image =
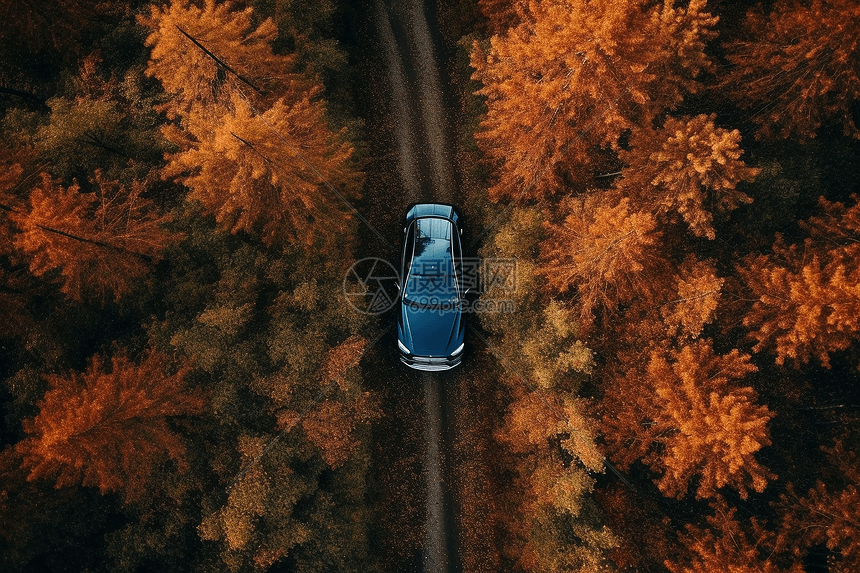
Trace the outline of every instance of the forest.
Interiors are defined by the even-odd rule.
[[[424,5],[438,29],[453,122],[461,208],[474,229],[479,256],[517,259],[516,314],[484,313],[474,320],[473,358],[482,369],[470,379],[485,400],[481,423],[495,486],[462,500],[462,571],[737,573],[851,573],[860,570],[860,8],[854,0],[513,0],[438,0]],[[0,66],[0,555],[3,571],[390,571],[392,562],[378,550],[385,513],[375,475],[376,429],[387,414],[365,360],[386,330],[385,318],[354,313],[341,288],[367,234],[352,211],[375,201],[367,174],[377,162],[362,75],[369,60],[365,6],[340,0],[62,0],[2,3]]]

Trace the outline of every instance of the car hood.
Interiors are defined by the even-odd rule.
[[[449,309],[415,307],[408,304],[401,304],[401,321],[400,336],[402,340],[415,356],[448,356],[459,347],[463,340],[463,333],[461,327],[462,311],[457,307]]]

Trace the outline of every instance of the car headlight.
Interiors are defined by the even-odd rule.
[[[404,352],[408,354],[410,353],[410,351],[398,338],[398,347]]]
[[[463,351],[465,344],[466,343],[461,343],[461,344],[455,351],[451,353],[451,356],[453,356],[457,355]]]

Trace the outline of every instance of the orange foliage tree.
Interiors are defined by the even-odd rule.
[[[354,334],[338,345],[329,350],[319,370],[324,392],[328,393],[330,387],[336,384],[345,395],[340,399],[327,399],[315,405],[303,416],[292,410],[287,409],[279,413],[279,424],[287,430],[300,423],[308,440],[320,449],[321,456],[331,468],[336,469],[342,465],[361,443],[355,436],[355,431],[360,424],[367,424],[381,415],[377,403],[370,393],[360,391],[351,383],[348,375],[353,366],[357,365],[367,344],[367,339]]]
[[[662,128],[656,130],[639,128],[634,130],[630,142],[631,150],[619,152],[619,158],[626,163],[618,187],[638,204],[654,205],[658,214],[676,212],[681,215],[694,234],[714,239],[715,232],[712,226],[713,211],[728,211],[753,200],[735,188],[738,182],[752,179],[760,170],[746,166],[740,157],[743,152],[739,145],[741,137],[737,130],[731,131],[714,126],[715,114],[707,115],[702,114],[695,117],[667,118]]]
[[[337,140],[325,126],[323,107],[312,101],[313,92],[307,92],[303,98],[289,105],[282,99],[258,117],[234,94],[230,95],[234,105],[206,135],[201,134],[199,142],[172,156],[164,172],[165,177],[175,176],[192,190],[190,198],[199,200],[224,228],[232,232],[243,231],[259,234],[267,244],[299,239],[308,244],[323,230],[328,237],[345,234],[348,218],[321,188],[321,179],[340,186],[347,183],[353,175],[347,163],[353,149],[342,140]]]
[[[780,548],[787,548],[800,557],[810,548],[819,545],[825,545],[830,550],[829,571],[836,573],[847,573],[860,570],[860,459],[855,451],[848,450],[842,441],[838,441],[834,447],[825,449],[837,469],[837,477],[826,483],[819,479],[814,488],[810,489],[806,497],[797,496],[790,484],[787,494],[783,494],[776,506],[782,517],[778,540]]]
[[[814,357],[829,368],[829,353],[847,348],[860,330],[860,211],[860,204],[855,196],[853,207],[820,199],[824,217],[814,217],[803,225],[811,232],[803,245],[786,245],[780,235],[773,248],[774,255],[750,256],[737,270],[757,299],[744,319],[744,324],[753,329],[751,336],[757,340],[756,351],[772,348],[777,352],[776,363],[783,364],[786,358],[802,364]]]
[[[845,135],[860,139],[860,130],[855,122],[852,105],[860,96],[860,27],[856,24],[860,16],[860,7],[855,0],[814,0],[808,3],[797,0],[777,0],[767,16],[758,9],[748,12],[745,27],[751,39],[735,41],[727,45],[728,57],[734,66],[723,84],[741,107],[754,109],[753,120],[758,123],[760,136],[785,138],[793,134],[803,137],[814,137],[817,129],[830,120],[841,121]]]
[[[368,393],[364,393],[351,404],[346,404],[332,400],[326,400],[317,406],[306,416],[302,420],[302,428],[309,441],[319,448],[323,458],[333,470],[342,465],[361,443],[354,436],[354,431],[358,424],[365,424],[380,416],[380,412]]]
[[[185,468],[184,447],[180,438],[169,426],[167,419],[173,416],[200,414],[205,407],[201,393],[186,389],[185,377],[192,368],[183,363],[175,373],[168,375],[169,363],[167,357],[153,350],[145,352],[138,365],[131,361],[123,349],[118,349],[107,364],[99,355],[93,356],[85,373],[73,372],[66,376],[50,375],[46,377],[50,388],[39,405],[40,411],[36,417],[23,423],[28,437],[15,447],[24,457],[24,465],[29,471],[28,479],[55,478],[57,487],[80,484],[98,487],[102,493],[121,490],[127,503],[137,499],[146,492],[148,478],[156,465],[168,458]]]
[[[681,265],[676,279],[677,289],[677,297],[661,305],[661,312],[668,334],[674,336],[697,338],[701,333],[705,325],[713,321],[721,296],[724,279],[718,276],[713,260],[699,261],[692,255],[688,255]]]
[[[536,446],[546,446],[549,438],[559,437],[561,447],[578,460],[588,471],[603,472],[603,459],[595,444],[597,433],[596,421],[585,415],[585,405],[583,401],[572,396],[562,398],[553,393],[530,392],[522,396],[511,405],[506,420],[506,424],[499,438],[510,444],[514,452],[528,452]]]
[[[686,532],[680,535],[680,539],[690,552],[689,562],[683,564],[677,561],[668,561],[664,563],[671,573],[803,573],[804,570],[800,562],[795,561],[786,568],[778,564],[769,545],[770,537],[754,519],[749,530],[743,526],[736,517],[737,508],[730,508],[723,497],[719,497],[711,504],[716,514],[707,518],[710,528],[702,528],[688,525]]]
[[[73,299],[82,300],[84,293],[93,293],[101,299],[112,293],[117,300],[131,290],[136,280],[148,273],[152,263],[158,261],[166,245],[174,237],[161,226],[170,218],[157,212],[151,201],[142,197],[145,185],[136,181],[129,187],[103,179],[98,171],[95,175],[96,192],[82,193],[77,182],[65,188],[46,174],[42,174],[42,183],[31,191],[29,210],[11,214],[20,231],[15,240],[15,246],[30,257],[30,271],[40,277],[58,268],[63,276],[62,291]]]
[[[696,498],[712,498],[718,489],[727,486],[737,489],[742,497],[747,497],[749,487],[760,493],[775,476],[755,460],[754,453],[771,443],[767,423],[774,415],[767,407],[755,405],[757,396],[752,388],[735,386],[732,382],[756,370],[749,357],[735,350],[723,356],[715,355],[710,340],[699,340],[683,346],[678,350],[659,347],[652,349],[644,371],[632,369],[610,381],[604,403],[607,413],[603,419],[608,444],[615,460],[625,468],[638,457],[662,475],[656,483],[667,496],[684,497],[692,480],[698,480]]]
[[[270,43],[276,39],[278,30],[270,18],[255,27],[252,22],[254,16],[252,7],[240,9],[235,2],[207,0],[200,6],[185,0],[172,0],[169,5],[152,5],[150,15],[137,17],[140,23],[152,30],[145,43],[153,48],[146,74],[157,78],[172,97],[163,107],[169,118],[189,117],[193,111],[215,124],[223,112],[234,103],[225,95],[237,90],[249,96],[264,96],[264,102],[272,103],[290,89],[290,84],[301,80],[289,71],[293,63],[293,57],[273,54]]]
[[[499,179],[489,190],[491,199],[545,196],[567,187],[571,181],[585,181],[592,146],[614,147],[623,131],[648,124],[657,115],[680,104],[684,93],[698,91],[697,74],[712,67],[704,52],[704,43],[715,34],[710,30],[718,20],[705,12],[705,0],[693,0],[684,8],[675,8],[672,1],[661,3],[639,0],[627,2],[572,0],[545,0],[530,2],[520,24],[502,36],[493,37],[487,53],[476,44],[472,54],[473,78],[485,85],[478,93],[487,97],[488,112],[476,136],[483,151],[499,167]]]
[[[345,140],[345,132],[333,133],[327,125],[320,87],[290,71],[294,59],[272,53],[271,42],[277,37],[277,29],[269,18],[254,28],[252,8],[239,10],[232,2],[217,3],[207,0],[200,8],[183,0],[175,0],[167,7],[153,7],[150,15],[139,20],[152,30],[145,43],[153,47],[147,73],[159,80],[172,98],[162,106],[170,118],[179,118],[179,124],[164,127],[165,136],[179,147],[179,151],[170,155],[163,176],[176,177],[192,190],[190,198],[199,200],[226,230],[259,233],[267,244],[300,239],[308,245],[320,235],[331,242],[346,229],[348,216],[340,209],[336,198],[322,189],[323,181],[342,195],[356,197],[359,178],[349,162],[353,149]]]
[[[546,223],[548,237],[541,245],[541,263],[535,272],[546,277],[548,289],[561,293],[575,287],[584,325],[590,323],[593,310],[601,308],[611,312],[618,304],[653,292],[660,280],[661,259],[658,254],[661,232],[656,230],[657,222],[652,213],[636,211],[629,199],[624,198],[614,205],[602,195],[595,194],[582,198],[572,198],[562,204],[561,213],[564,218],[561,224]]]
[[[351,367],[356,365],[362,356],[368,343],[367,339],[357,335],[353,335],[337,346],[333,348],[327,353],[326,358],[321,368],[323,383],[336,382],[342,390],[346,390],[350,387],[345,376],[347,372]]]

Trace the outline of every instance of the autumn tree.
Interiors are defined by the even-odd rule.
[[[778,236],[771,255],[750,256],[736,268],[756,298],[743,323],[752,330],[750,334],[757,342],[754,350],[774,349],[778,365],[788,359],[800,365],[815,357],[827,368],[830,353],[847,348],[860,330],[860,267],[857,262],[860,251],[856,241],[860,230],[860,206],[855,196],[853,207],[820,199],[823,216],[812,218],[803,225],[811,234],[802,245],[787,245],[782,237]]]
[[[588,404],[571,394],[537,391],[521,392],[505,417],[505,424],[495,437],[524,457],[520,470],[520,478],[525,488],[520,510],[528,531],[528,541],[520,558],[526,570],[543,571],[611,571],[607,551],[616,546],[617,540],[605,526],[591,496],[595,483],[591,474],[604,472],[604,461],[595,444],[598,424],[586,414]],[[563,456],[570,456],[570,463],[563,463]]]
[[[722,289],[725,279],[718,275],[713,260],[700,261],[692,254],[687,256],[680,267],[676,280],[676,297],[664,303],[661,307],[661,313],[668,335],[673,336],[698,338],[705,325],[713,321],[721,299]]]
[[[347,375],[352,367],[357,365],[367,344],[367,340],[357,335],[353,335],[327,352],[319,372],[323,391],[329,394],[335,385],[350,398],[338,400],[325,399],[301,416],[298,412],[289,409],[279,412],[279,423],[288,431],[300,423],[303,430],[309,441],[320,449],[322,457],[333,469],[341,466],[357,448],[360,443],[355,434],[356,426],[367,423],[379,417],[381,413],[369,392],[362,392],[353,384]]]
[[[284,12],[352,10],[346,3],[322,1],[159,2],[136,23],[137,7],[101,2],[94,12],[88,0],[61,0],[48,7],[37,1],[0,9],[15,20],[1,35],[0,94],[5,105],[0,124],[5,143],[0,151],[0,214],[0,322],[7,327],[5,295],[25,289],[24,311],[39,313],[20,340],[4,329],[0,381],[4,398],[4,440],[20,441],[0,454],[0,520],[11,524],[0,533],[0,569],[12,571],[74,569],[245,570],[284,567],[300,570],[375,571],[367,525],[371,520],[367,480],[370,463],[370,420],[376,413],[355,364],[368,340],[357,335],[365,320],[349,310],[341,292],[353,226],[337,212],[337,193],[353,199],[359,186],[344,135],[329,127],[318,81],[300,77],[292,67],[290,36],[274,47],[275,25],[245,7],[254,5],[279,19]],[[120,335],[124,341],[141,339],[140,324],[149,336],[151,352],[96,356],[76,373],[59,375]],[[337,238],[338,249],[304,248],[311,224]],[[28,49],[30,38],[14,36],[23,27],[45,46],[85,19],[61,41],[71,49],[55,59],[56,47]],[[55,281],[72,297],[123,297],[121,305],[64,304]],[[68,8],[80,12],[50,27],[16,17],[33,10],[53,18]],[[304,421],[279,440],[278,414],[288,409],[305,413]],[[199,177],[198,196],[186,202],[185,178]],[[21,145],[35,149],[28,162],[5,152]],[[344,53],[333,39],[319,40],[346,64]],[[181,165],[178,157],[195,152],[205,164]],[[187,388],[193,381],[206,384],[205,414],[201,394]],[[156,183],[167,163],[182,171]],[[260,235],[282,242],[274,252],[261,244]],[[41,76],[27,79],[25,67],[45,67]],[[214,214],[223,213],[221,227],[242,232],[218,233]],[[160,74],[145,75],[149,55]],[[279,224],[286,228],[273,239],[264,234]],[[330,384],[330,393],[312,408],[313,400]],[[258,464],[242,472],[274,440]],[[212,179],[225,175],[221,190]]]
[[[541,263],[535,272],[547,278],[547,288],[562,293],[575,288],[583,324],[590,324],[593,311],[600,309],[612,313],[618,304],[629,301],[635,297],[647,297],[659,286],[661,259],[658,254],[661,232],[657,228],[657,221],[650,212],[638,212],[627,197],[613,204],[612,198],[595,193],[582,198],[571,198],[563,203],[561,209],[562,223],[546,223],[548,237],[541,245]]]
[[[599,512],[589,497],[581,516],[577,520],[566,514],[558,514],[549,507],[545,506],[540,509],[532,526],[531,539],[520,562],[525,569],[541,573],[552,573],[558,571],[569,571],[575,573],[613,573],[616,569],[608,557],[608,552],[617,545],[617,540],[609,529],[600,525]]]
[[[46,104],[50,112],[49,118],[38,127],[32,137],[36,149],[43,160],[50,165],[49,172],[55,177],[66,180],[74,178],[82,179],[98,169],[109,179],[117,179],[126,183],[134,179],[144,179],[161,166],[168,143],[158,130],[162,120],[152,106],[164,96],[143,76],[140,64],[128,70],[109,69],[98,50],[83,58],[78,67],[77,74],[69,78],[64,91],[49,99]]]
[[[360,395],[352,404],[326,399],[301,419],[301,425],[308,439],[320,449],[322,457],[331,468],[337,468],[343,465],[360,444],[355,431],[357,425],[366,424],[379,417],[381,413],[368,393]],[[281,417],[285,426],[292,425],[291,416]]]
[[[145,189],[144,182],[135,182],[128,186],[105,180],[97,170],[94,178],[95,192],[83,193],[77,182],[66,188],[44,173],[40,184],[31,191],[29,211],[13,213],[12,218],[21,231],[15,240],[16,247],[28,255],[30,271],[39,277],[57,269],[62,277],[62,292],[78,301],[91,294],[103,299],[111,295],[117,300],[132,289],[137,280],[148,273],[152,263],[158,260],[172,236],[161,225],[170,219],[156,210],[151,201],[142,196]]]
[[[323,383],[337,383],[340,388],[345,391],[349,389],[350,385],[346,375],[349,369],[357,364],[367,346],[368,341],[362,337],[354,334],[328,352],[321,368],[321,374]]]
[[[192,536],[207,547],[207,561],[228,570],[266,569],[276,563],[301,563],[298,567],[316,571],[325,562],[335,570],[360,569],[373,559],[367,555],[367,469],[370,451],[370,422],[376,413],[374,397],[366,395],[358,362],[368,340],[359,334],[365,317],[351,311],[342,293],[343,271],[320,264],[321,253],[309,253],[298,245],[288,245],[285,252],[273,252],[258,242],[217,232],[210,219],[196,215],[176,221],[188,239],[172,251],[162,292],[169,311],[148,327],[155,345],[191,357],[197,372],[209,379],[211,425],[207,427],[208,450],[202,464],[212,472],[199,478],[210,486],[204,488]],[[190,203],[183,208],[198,209]]]
[[[662,461],[666,469],[658,484],[668,495],[683,496],[694,474],[698,477],[697,498],[710,497],[720,488],[728,485],[738,490],[742,497],[747,497],[748,487],[761,493],[769,480],[776,477],[753,458],[754,453],[771,443],[766,423],[775,415],[765,407],[754,404],[758,395],[749,387],[729,387],[729,380],[741,378],[756,369],[749,361],[749,357],[734,350],[725,356],[716,356],[709,341],[700,341],[671,354],[672,364],[664,356],[653,355],[647,369],[662,407],[662,414],[656,426],[671,426],[676,432],[665,440],[667,450]]]
[[[297,240],[307,245],[322,233],[330,239],[347,235],[348,216],[322,186],[322,180],[341,187],[356,182],[347,162],[353,149],[326,129],[322,107],[311,100],[313,93],[308,93],[301,99],[289,105],[282,98],[259,117],[242,103],[238,95],[232,93],[233,109],[222,116],[219,125],[199,142],[174,155],[164,171],[165,176],[175,176],[192,190],[190,198],[199,200],[226,230],[234,233],[240,230],[260,235],[268,245]]]
[[[163,107],[169,118],[189,118],[195,114],[214,125],[233,102],[228,95],[236,90],[250,98],[262,96],[261,106],[266,108],[289,92],[311,86],[290,71],[293,57],[274,54],[270,45],[279,33],[272,20],[268,18],[255,27],[253,23],[254,12],[251,7],[241,8],[234,2],[218,2],[207,0],[200,5],[184,0],[172,0],[169,5],[152,5],[148,16],[139,16],[138,21],[152,31],[144,43],[152,48],[147,75],[157,78],[172,97]]]
[[[291,409],[282,410],[278,416],[280,425],[287,431],[299,424],[310,442],[320,449],[321,455],[328,465],[334,469],[340,467],[359,446],[361,441],[356,437],[356,426],[369,423],[380,416],[381,412],[370,393],[361,391],[349,378],[350,370],[357,365],[367,344],[367,340],[357,335],[353,335],[327,352],[319,370],[319,378],[324,393],[329,394],[335,385],[342,393],[339,400],[326,399],[315,405],[303,415]]]
[[[794,0],[778,0],[767,15],[759,7],[748,12],[745,23],[746,37],[727,44],[728,56],[733,65],[723,84],[740,107],[752,110],[752,119],[759,124],[758,136],[784,138],[795,134],[804,138],[814,137],[818,128],[832,121],[841,122],[845,136],[860,138],[860,130],[856,124],[853,104],[860,96],[860,28],[856,24],[860,14],[860,7],[852,0],[816,0],[809,2]]]
[[[656,115],[679,105],[685,93],[700,89],[695,77],[712,66],[703,50],[717,20],[705,11],[705,1],[695,0],[683,8],[676,8],[672,2],[658,3],[639,0],[631,2],[546,0],[530,3],[521,23],[502,36],[492,37],[488,51],[476,45],[472,53],[473,78],[484,84],[479,93],[487,98],[488,111],[476,136],[482,150],[498,169],[498,179],[489,190],[491,200],[543,197],[587,179],[592,147],[616,147],[621,134],[632,127],[649,125]]]
[[[544,278],[534,273],[536,256],[541,242],[545,237],[543,217],[539,209],[531,207],[514,207],[507,218],[484,244],[480,253],[484,260],[484,290],[481,300],[488,305],[509,302],[516,313],[502,308],[499,312],[484,312],[480,317],[483,328],[492,335],[492,344],[515,368],[528,376],[531,382],[543,389],[565,388],[570,389],[580,383],[591,371],[593,364],[593,353],[582,341],[576,310],[558,301],[547,301],[543,290]]]
[[[765,532],[757,520],[753,519],[750,527],[746,527],[737,518],[737,508],[729,506],[723,497],[718,497],[710,504],[715,514],[707,517],[709,527],[704,528],[688,525],[685,532],[680,535],[681,540],[690,553],[690,558],[687,562],[667,560],[665,564],[671,573],[803,573],[804,568],[798,560],[784,567],[774,555],[771,536]]]
[[[483,313],[481,323],[490,335],[489,347],[503,365],[519,375],[506,379],[514,400],[508,407],[503,426],[495,432],[496,440],[516,456],[514,490],[522,493],[509,501],[512,515],[494,506],[487,508],[490,516],[497,513],[514,540],[506,543],[505,552],[525,569],[537,571],[571,570],[584,571],[610,567],[606,552],[618,541],[604,525],[591,497],[595,483],[592,473],[603,472],[603,459],[596,447],[597,425],[589,415],[590,404],[577,397],[577,391],[594,367],[594,354],[583,342],[578,322],[579,312],[563,301],[548,300],[543,289],[545,278],[535,273],[536,257],[546,234],[541,211],[534,207],[515,207],[480,250],[486,264],[483,272],[496,278],[485,277],[484,301],[507,300],[515,304],[516,312]]]
[[[715,354],[710,340],[699,340],[676,349],[659,347],[652,350],[643,372],[632,369],[611,382],[605,403],[607,413],[603,419],[613,459],[626,468],[638,456],[662,476],[656,481],[661,490],[669,496],[684,497],[691,483],[697,483],[696,498],[711,498],[721,487],[730,486],[746,497],[751,489],[760,493],[775,476],[755,459],[754,453],[771,443],[767,423],[775,415],[765,406],[756,405],[757,396],[754,389],[733,383],[757,369],[749,361],[749,356],[734,350],[723,356]]]
[[[305,477],[296,474],[280,459],[281,464],[273,464],[270,457],[263,464],[251,465],[274,436],[260,437],[242,436],[239,443],[243,465],[248,465],[249,469],[230,489],[226,504],[216,512],[204,517],[199,529],[202,540],[223,541],[225,546],[222,558],[230,570],[238,570],[245,561],[252,568],[264,569],[288,554],[295,546],[307,540],[311,532],[292,515],[295,503],[313,491],[313,486]],[[270,524],[277,537],[267,536],[261,524]],[[276,469],[271,474],[266,468],[274,465]],[[250,559],[243,559],[243,553],[249,553]]]
[[[205,517],[199,528],[202,539],[221,541],[223,545],[222,559],[232,569],[238,569],[243,562],[257,569],[263,569],[284,558],[297,546],[309,544],[315,534],[315,524],[306,523],[303,515],[297,515],[296,506],[299,502],[315,505],[320,502],[329,512],[334,508],[328,499],[317,500],[317,475],[323,469],[311,459],[308,442],[318,449],[325,465],[333,470],[338,469],[349,475],[352,470],[344,464],[359,448],[361,441],[357,436],[357,426],[364,425],[379,416],[378,408],[369,393],[352,390],[356,398],[350,402],[342,397],[325,399],[302,412],[291,409],[281,410],[277,415],[282,432],[278,435],[240,436],[238,446],[244,468],[230,485],[226,503]],[[329,351],[320,372],[321,381],[333,395],[339,394],[331,389],[336,385],[342,390],[349,388],[348,383],[338,384],[350,368],[356,365],[366,342],[355,336]],[[352,539],[338,541],[327,549],[338,559],[358,559],[357,555],[349,553],[349,543],[355,541],[355,531]],[[296,457],[314,469],[299,473],[293,469]],[[325,526],[329,528],[344,528],[340,519],[332,519]],[[353,507],[340,508],[357,517],[357,509]]]
[[[747,167],[740,158],[743,152],[739,145],[741,137],[738,130],[729,131],[715,126],[716,114],[702,114],[695,117],[667,118],[661,129],[653,130],[646,126],[633,130],[628,150],[621,151],[618,156],[626,164],[617,187],[636,204],[652,205],[656,214],[679,214],[689,226],[693,234],[714,239],[713,213],[733,210],[743,203],[749,203],[753,200],[735,187],[741,181],[750,180],[758,173],[758,169]]]
[[[835,573],[846,573],[857,570],[860,565],[860,462],[856,452],[851,450],[840,440],[831,448],[823,448],[827,453],[833,467],[828,480],[817,479],[814,487],[803,497],[796,494],[793,486],[789,485],[788,490],[775,505],[781,517],[780,527],[778,533],[778,546],[782,549],[787,549],[800,558],[816,545],[825,545],[829,550],[828,569]]]
[[[591,472],[603,472],[603,458],[599,453],[595,443],[597,433],[595,421],[586,415],[587,405],[583,400],[563,393],[546,393],[536,390],[522,396],[512,404],[506,419],[507,423],[500,438],[509,443],[515,452],[528,452],[533,446],[546,445],[550,438],[559,437],[561,447],[565,450]]]
[[[50,388],[40,403],[40,412],[35,418],[25,421],[24,428],[29,437],[15,447],[24,457],[24,466],[29,469],[28,479],[47,478],[56,479],[57,488],[79,484],[98,487],[102,493],[121,491],[127,502],[134,501],[145,493],[153,466],[169,458],[175,462],[180,470],[184,467],[184,447],[180,438],[168,425],[168,417],[201,414],[205,404],[202,394],[187,389],[185,379],[191,368],[184,363],[172,374],[167,356],[151,350],[145,352],[137,365],[123,349],[116,349],[108,364],[99,354],[92,357],[85,372],[46,376]]]
[[[270,19],[254,28],[251,9],[238,10],[230,3],[216,4],[210,0],[201,8],[176,0],[169,7],[153,8],[151,16],[140,21],[153,30],[146,42],[153,48],[148,73],[157,78],[172,97],[163,107],[170,118],[179,118],[179,125],[165,126],[164,133],[180,150],[170,155],[163,177],[175,177],[191,189],[190,198],[199,200],[229,232],[245,231],[260,235],[267,244],[298,241],[308,245],[321,236],[331,243],[345,234],[349,217],[340,207],[338,195],[355,198],[360,179],[349,161],[353,151],[343,132],[333,133],[328,127],[319,87],[291,72],[291,57],[275,55],[270,45],[278,32]]]

